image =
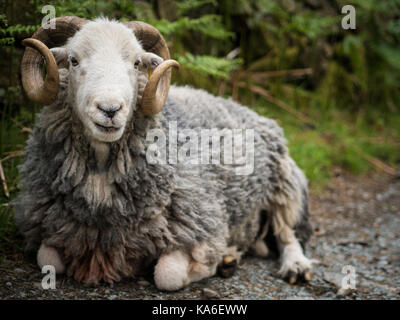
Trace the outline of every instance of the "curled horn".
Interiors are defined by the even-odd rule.
[[[136,37],[141,43],[144,50],[157,54],[165,60],[158,66],[156,68],[147,83],[142,96],[141,105],[142,112],[146,115],[154,115],[159,113],[162,109],[167,99],[171,78],[171,67],[179,68],[179,62],[170,59],[170,54],[166,43],[164,39],[157,29],[147,23],[136,21],[123,23],[133,31]]]
[[[21,42],[26,47],[21,64],[21,69],[22,83],[27,96],[33,101],[45,105],[49,105],[55,101],[59,88],[59,76],[57,64],[49,48],[51,48],[64,45],[68,38],[75,34],[87,20],[72,16],[61,17],[57,18],[49,22],[51,23],[55,20],[55,29],[41,27],[33,34],[32,38],[25,39]],[[44,81],[42,75],[43,60],[43,56],[46,63],[46,68],[47,74]]]

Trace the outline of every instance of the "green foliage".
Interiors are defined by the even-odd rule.
[[[205,5],[206,4],[212,4],[213,6],[217,6],[217,1],[215,0],[183,0],[177,2],[177,7],[181,15],[186,13],[191,10],[197,9]]]
[[[8,23],[6,16],[4,14],[0,14],[0,26],[1,24],[0,33],[0,46],[10,46],[14,44],[15,40],[15,36],[22,34],[24,35],[28,35],[33,33],[38,27],[39,26],[28,25],[24,25],[18,24],[9,26]]]
[[[400,0],[371,1],[356,0],[351,3],[356,7],[357,19],[357,31],[346,31],[340,28],[341,13],[340,9],[345,3],[340,0],[329,1],[323,0],[314,8],[305,0],[295,2],[280,0],[234,0],[230,1],[198,0],[131,1],[125,0],[110,1],[92,0],[54,0],[51,4],[55,6],[57,16],[76,15],[87,18],[104,15],[124,21],[136,19],[146,21],[160,30],[169,43],[173,56],[182,63],[184,68],[212,78],[203,85],[209,90],[218,86],[220,79],[228,80],[235,71],[247,68],[256,72],[311,67],[314,71],[313,75],[295,84],[311,90],[313,103],[323,101],[321,105],[355,111],[367,109],[372,105],[386,111],[395,109],[400,99],[397,88],[400,75],[399,53],[400,23],[397,18],[400,13]],[[31,33],[44,15],[40,10],[47,2],[43,0],[30,0],[33,14],[31,20],[27,19],[27,24],[15,23],[9,26],[5,25],[6,15],[1,15],[0,45],[10,46],[14,44],[16,36],[20,38]],[[232,67],[227,66],[226,55],[237,47],[241,48],[239,60],[231,60]],[[271,91],[276,85],[288,82],[284,79],[279,78],[267,83],[257,83]],[[167,6],[173,14],[164,16],[159,6]],[[192,80],[177,75],[176,80],[181,83]],[[232,88],[228,85],[226,93],[232,93]],[[184,70],[183,75],[190,74]],[[245,80],[252,82],[251,78]]]
[[[233,36],[233,33],[226,30],[225,29],[221,22],[221,17],[217,15],[209,14],[198,18],[190,19],[187,17],[183,17],[175,21],[171,22],[164,19],[160,20],[148,21],[153,25],[165,36],[168,36],[172,34],[177,35],[181,35],[187,32],[197,32],[207,36],[211,38],[218,39],[226,39]]]
[[[335,168],[341,169],[354,174],[366,174],[371,168],[371,164],[363,154],[382,160],[393,167],[400,164],[400,134],[393,132],[400,129],[400,117],[394,117],[390,126],[371,125],[368,115],[360,114],[356,117],[332,109],[321,112],[318,107],[310,107],[310,114],[314,115],[316,128],[312,128],[274,105],[268,104],[266,109],[263,101],[257,100],[253,106],[256,111],[277,121],[283,128],[289,143],[290,154],[305,173],[310,182],[312,190],[316,192],[321,191],[323,186],[327,183],[332,176]]]
[[[21,155],[12,156],[14,152],[20,150],[28,137],[28,132],[20,130],[22,126],[31,125],[32,121],[31,111],[27,110],[23,110],[13,121],[9,121],[6,125],[2,125],[0,129],[4,138],[1,147],[0,160],[3,167],[7,183],[7,187],[10,195],[10,197],[6,197],[2,185],[0,192],[0,266],[2,262],[1,258],[5,256],[4,252],[11,248],[14,250],[21,250],[21,242],[15,237],[16,233],[16,229],[13,218],[13,211],[10,203],[12,199],[14,199],[18,192],[18,169],[17,167],[20,163],[22,158]]]
[[[82,0],[78,1],[70,0],[55,0],[50,3],[56,8],[56,16],[68,16],[75,15],[84,18],[91,18],[94,16],[98,15],[104,8],[106,12],[111,6],[109,1]],[[37,12],[42,12],[38,10],[44,5],[47,4],[45,1],[40,1],[37,8]],[[98,2],[101,5],[98,8]]]
[[[38,26],[28,25],[30,26],[25,26],[18,24],[17,25],[9,26],[5,28],[0,29],[0,36],[9,36],[12,38],[18,34],[22,34],[20,33],[26,34],[30,34],[37,30]]]
[[[286,27],[285,32],[293,33],[297,32],[300,34],[305,36],[311,40],[315,40],[320,37],[328,35],[332,32],[332,26],[339,23],[340,20],[339,17],[324,17],[313,13],[309,11],[305,11],[304,13],[296,15],[292,18],[290,23]]]
[[[226,60],[218,58],[211,56],[204,56],[194,55],[187,53],[183,56],[177,56],[179,63],[194,71],[205,75],[209,75],[214,76],[219,78],[223,78],[227,79],[230,73],[241,65],[242,61],[241,59]]]
[[[343,41],[337,43],[333,46],[335,59],[331,62],[330,71],[322,81],[321,94],[325,96],[328,92],[328,86],[334,82],[347,82],[347,90],[343,91],[339,99],[336,91],[328,96],[333,103],[345,108],[350,104],[353,110],[360,110],[374,106],[387,111],[399,111],[394,107],[399,101],[400,97],[398,91],[398,87],[400,76],[399,62],[400,28],[398,17],[400,13],[400,0],[372,1],[357,0],[352,2],[356,6],[357,24],[357,30],[353,32],[345,32],[341,29],[335,34],[344,35]]]

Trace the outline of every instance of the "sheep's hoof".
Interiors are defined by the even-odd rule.
[[[234,274],[237,268],[238,263],[237,262],[237,261],[233,256],[229,255],[223,257],[223,261],[221,263],[218,267],[218,273],[221,277],[226,278],[232,277]]]
[[[308,271],[304,272],[302,275],[302,279],[307,282],[311,281],[311,273]]]
[[[294,284],[300,282],[310,282],[312,278],[309,270],[307,270],[301,273],[298,273],[294,271],[290,270],[287,274],[285,278],[288,283],[290,284]]]
[[[290,284],[295,284],[297,280],[297,276],[298,276],[296,272],[292,271],[289,271],[286,277],[286,279],[289,283]]]

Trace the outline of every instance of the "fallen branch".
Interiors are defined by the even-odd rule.
[[[224,80],[222,80],[219,85],[218,94],[218,96],[223,96],[225,91],[225,87],[226,85]]]
[[[263,97],[268,101],[273,104],[278,106],[291,114],[305,123],[310,124],[313,128],[317,128],[313,121],[309,119],[303,114],[294,109],[288,105],[284,102],[270,95],[268,91],[261,87],[253,85],[247,85],[243,82],[234,82],[238,87],[247,88],[253,92],[258,94]],[[359,155],[365,159],[373,166],[381,170],[391,176],[398,176],[398,172],[393,168],[382,161],[376,158],[366,154],[356,147],[352,149],[359,154]]]
[[[364,241],[357,241],[349,240],[346,240],[336,243],[341,246],[347,246],[353,244],[360,245],[364,247],[371,245],[368,242]]]
[[[238,98],[239,100],[238,95],[238,87],[241,85],[237,82],[235,82],[233,83],[232,94],[232,99],[235,101],[239,101]]]
[[[7,156],[2,159],[0,159],[0,162],[3,162],[9,159],[16,157],[22,156],[24,155],[24,151],[20,150],[22,151],[16,151],[10,152]]]
[[[260,95],[261,96],[271,103],[278,106],[291,114],[302,121],[303,122],[315,127],[314,123],[303,114],[300,112],[294,109],[284,102],[270,95],[268,91],[261,87],[253,85],[248,85],[248,86],[244,83],[240,82],[239,81],[238,86],[242,87],[247,88],[253,92]]]
[[[13,118],[10,119],[23,131],[21,132],[25,132],[32,133],[32,129],[24,126],[16,120]]]
[[[314,71],[310,68],[307,68],[303,69],[282,70],[274,71],[259,72],[243,71],[236,74],[237,79],[250,78],[253,80],[259,80],[257,81],[264,80],[270,78],[286,76],[300,77],[308,75],[311,75]]]
[[[10,194],[9,194],[7,185],[3,169],[2,163],[0,160],[0,178],[2,182],[3,187],[5,196],[8,198],[10,197]]]
[[[366,154],[357,148],[354,148],[354,152],[355,151],[361,156],[365,159],[371,164],[377,168],[383,171],[389,175],[393,176],[397,176],[398,172],[395,169],[376,158]]]

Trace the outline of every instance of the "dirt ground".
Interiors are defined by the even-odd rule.
[[[306,255],[320,262],[313,268],[313,277],[310,283],[301,285],[290,285],[277,276],[279,265],[277,260],[247,257],[243,260],[234,276],[228,280],[216,276],[191,285],[185,289],[172,293],[159,292],[154,286],[151,279],[126,280],[113,286],[85,287],[76,283],[72,280],[61,276],[57,277],[56,290],[44,290],[41,285],[42,275],[36,266],[27,262],[21,254],[7,255],[0,266],[0,299],[186,299],[202,299],[206,298],[225,299],[400,299],[400,180],[376,175],[371,177],[355,178],[338,174],[320,195],[311,195],[310,203],[311,217],[314,234],[308,245]],[[341,290],[345,266],[351,266],[355,272],[355,289]]]

